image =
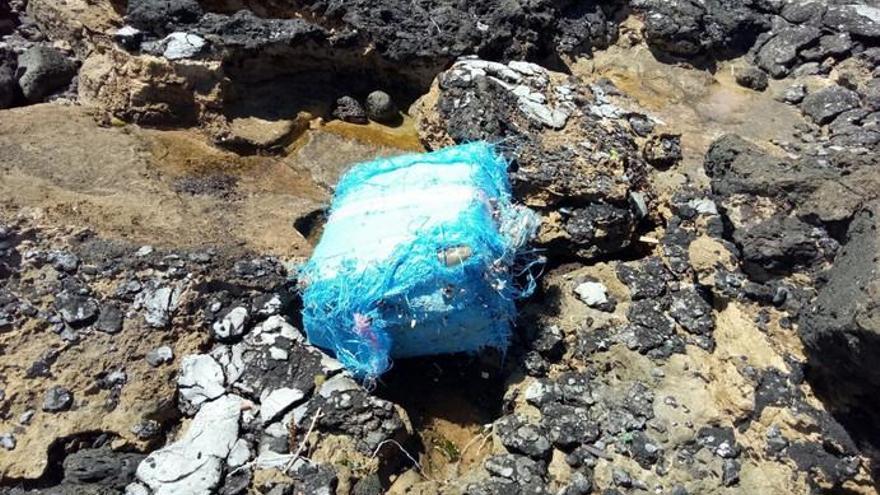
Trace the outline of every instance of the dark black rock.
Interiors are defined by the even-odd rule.
[[[523,367],[529,376],[534,376],[536,377],[545,376],[549,369],[549,363],[545,360],[541,354],[535,351],[529,351],[523,356],[522,361]]]
[[[753,414],[754,417],[759,417],[764,409],[769,406],[792,407],[802,399],[802,394],[795,384],[790,381],[788,376],[773,367],[760,373],[758,377],[758,384],[755,390],[755,410]]]
[[[628,311],[627,316],[632,324],[626,327],[626,331],[631,334],[633,340],[626,342],[629,347],[642,353],[646,353],[655,357],[667,357],[673,353],[683,352],[683,341],[675,334],[673,321],[665,312],[665,301],[652,298],[633,301]]]
[[[856,92],[838,85],[834,85],[815,92],[806,96],[801,104],[801,111],[819,125],[823,125],[828,123],[841,113],[858,107],[860,103],[859,95]]]
[[[854,45],[848,33],[838,33],[836,34],[830,34],[822,36],[818,45],[804,50],[799,54],[804,60],[815,61],[824,61],[829,57],[842,58],[849,54]]]
[[[123,312],[115,304],[107,304],[101,307],[99,316],[94,325],[96,329],[103,332],[112,334],[117,333],[122,330],[124,317]]]
[[[848,148],[876,148],[880,143],[880,132],[868,130],[858,126],[851,126],[841,130],[832,135],[832,141],[833,145]]]
[[[856,108],[842,113],[835,118],[828,126],[829,131],[833,134],[841,134],[845,133],[850,129],[854,127],[860,127],[865,119],[869,116],[870,112],[866,109],[860,108]]]
[[[256,50],[275,50],[282,52],[287,47],[301,48],[293,53],[302,54],[305,47],[311,47],[313,56],[320,58],[321,50],[315,46],[327,44],[328,33],[318,26],[300,18],[291,18],[271,19],[258,16],[249,10],[240,10],[232,15],[212,13],[205,14],[196,25],[187,29],[209,41],[211,45],[218,48],[222,47],[242,58],[242,69],[249,67],[246,61],[248,55]],[[269,66],[260,66],[263,78],[275,73],[283,74],[288,69],[283,66]],[[309,68],[309,63],[315,63],[305,57],[300,62],[303,69]]]
[[[822,18],[827,8],[825,2],[817,0],[816,1],[798,2],[787,2],[783,7],[781,11],[781,16],[791,23],[797,24],[808,23],[814,25],[818,24],[822,22]]]
[[[732,486],[738,484],[740,475],[741,466],[740,462],[732,459],[725,459],[722,465],[722,484],[725,486]]]
[[[73,404],[73,395],[67,388],[56,385],[49,388],[45,393],[42,406],[42,410],[46,412],[60,412],[70,409]]]
[[[142,440],[149,440],[157,437],[161,431],[161,424],[154,420],[145,420],[133,426],[130,430],[137,437]]]
[[[736,441],[735,434],[733,428],[727,427],[702,427],[697,434],[697,444],[708,449],[716,456],[726,459],[738,458],[741,452],[741,447]]]
[[[631,263],[622,263],[617,266],[616,271],[617,277],[629,288],[631,297],[634,300],[659,297],[666,292],[668,282],[673,278],[659,257],[651,257],[643,261]]]
[[[797,60],[799,51],[804,48],[818,43],[822,33],[818,28],[811,26],[794,26],[782,30],[774,36],[761,47],[755,58],[756,64],[775,78],[779,78],[787,76]]]
[[[283,337],[277,337],[274,345],[288,351],[289,358],[285,360],[274,359],[271,352],[271,346],[267,345],[246,348],[243,355],[244,362],[248,363],[240,379],[244,394],[255,400],[259,400],[262,392],[266,390],[270,391],[285,387],[298,389],[306,393],[313,389],[315,384],[314,377],[322,373],[321,360],[321,355],[316,351],[299,344],[288,343]]]
[[[573,472],[567,485],[561,493],[561,495],[586,495],[592,493],[593,489],[593,473],[588,469],[584,469]]]
[[[615,466],[612,470],[612,480],[615,485],[625,488],[629,488],[633,486],[633,480],[629,472],[623,469]]]
[[[145,35],[144,32],[132,26],[125,26],[119,30],[113,35],[114,40],[128,50],[137,50],[141,45],[144,40]]]
[[[766,452],[772,457],[777,458],[781,455],[789,445],[789,441],[781,433],[778,427],[774,426],[767,431],[767,441]]]
[[[801,102],[807,94],[807,90],[805,85],[801,83],[795,83],[784,90],[777,98],[781,101],[795,105]]]
[[[541,425],[530,423],[527,418],[517,415],[507,415],[496,421],[494,425],[494,430],[502,444],[510,451],[523,454],[536,459],[545,459],[551,452],[552,446],[545,430]]]
[[[589,53],[595,48],[605,48],[614,42],[618,35],[618,28],[614,18],[615,10],[618,6],[611,2],[606,2],[594,0],[579,2],[562,2],[557,23],[557,34],[555,38],[555,47],[559,52],[568,54]]]
[[[350,436],[355,440],[358,450],[371,456],[380,445],[388,444],[387,440],[406,441],[406,433],[404,423],[391,402],[374,397],[355,385],[353,389],[336,391],[329,394],[320,394],[308,403],[307,417],[313,417],[320,408],[321,416],[316,424],[319,431],[342,433]],[[310,375],[313,380],[317,373]],[[394,445],[388,445],[389,449]]]
[[[672,300],[669,313],[684,329],[691,333],[701,335],[710,335],[715,328],[713,310],[707,296],[703,291],[695,289],[685,289],[672,294]]]
[[[659,168],[667,168],[672,166],[679,162],[682,158],[681,141],[681,136],[676,134],[661,134],[652,136],[646,141],[643,151],[644,159],[652,165]]]
[[[80,259],[72,253],[65,251],[58,251],[51,254],[50,259],[55,269],[67,273],[75,273],[79,265]]]
[[[644,164],[629,128],[613,124],[590,112],[572,111],[571,105],[578,101],[585,107],[608,92],[605,86],[596,85],[595,92],[573,80],[563,84],[551,83],[547,88],[546,74],[527,66],[509,67],[488,64],[484,61],[463,61],[439,76],[440,96],[436,107],[446,132],[455,142],[468,142],[476,140],[505,141],[506,146],[499,148],[516,165],[511,177],[515,189],[522,197],[534,197],[551,206],[565,200],[569,207],[599,204],[610,196],[609,186],[620,182],[621,176],[609,176],[603,169],[616,167],[625,162],[629,168],[625,182],[634,183],[645,173]],[[518,79],[533,93],[553,93],[556,87],[560,96],[557,104],[526,106],[507,83]],[[570,127],[584,136],[583,140],[562,147],[542,139],[546,128]],[[560,122],[554,117],[537,119],[535,106],[543,112],[566,115]],[[626,200],[622,196],[606,202],[619,206]],[[613,157],[613,163],[609,163],[608,157]]]
[[[636,0],[631,4],[635,9],[644,13],[645,23],[645,38],[649,46],[658,51],[680,57],[691,57],[695,55],[708,55],[714,58],[729,57],[744,53],[753,45],[758,35],[769,28],[769,17],[754,7],[755,1],[721,0],[709,2],[690,0],[671,2],[663,0]]]
[[[10,108],[14,103],[19,90],[16,74],[17,66],[17,61],[14,53],[5,49],[0,49],[0,109]]]
[[[559,328],[555,326],[541,326],[535,331],[535,335],[531,342],[530,347],[539,353],[546,359],[553,361],[557,361],[561,357],[565,350],[564,337]]]
[[[857,90],[862,95],[862,102],[864,107],[867,111],[874,112],[880,111],[880,79],[875,78],[869,81]],[[880,122],[880,115],[876,115],[874,119],[875,125]]]
[[[398,109],[389,95],[383,91],[373,91],[367,96],[366,103],[366,113],[369,118],[374,121],[384,123],[393,123],[399,119]]]
[[[542,424],[551,442],[556,446],[562,449],[568,449],[579,445],[596,441],[599,436],[599,427],[597,423],[590,420],[586,409],[552,403],[542,408]]]
[[[284,312],[290,304],[291,300],[290,294],[285,291],[280,291],[277,293],[268,293],[257,296],[253,301],[251,307],[251,312],[266,317],[275,315]]]
[[[573,372],[566,372],[559,375],[556,381],[558,387],[561,394],[561,401],[565,404],[583,407],[588,407],[592,405],[594,401],[591,395],[590,377],[587,373]]]
[[[547,468],[545,463],[541,461],[537,461],[525,456],[513,454],[493,455],[485,460],[484,466],[489,473],[495,476],[513,481],[527,484],[543,482],[547,472]]]
[[[533,495],[551,495],[552,492],[546,487],[546,483],[542,481],[538,481],[530,483],[518,483],[504,478],[496,477],[491,477],[486,480],[476,483],[472,483],[466,486],[463,493],[467,495],[496,495],[504,493],[517,493]]]
[[[345,96],[338,99],[336,103],[336,107],[333,112],[333,116],[344,121],[357,124],[364,124],[368,123],[367,114],[365,110],[358,101],[351,97]]]
[[[247,489],[250,487],[253,480],[253,472],[249,469],[236,469],[227,474],[224,480],[223,485],[219,492],[220,495],[238,495],[246,493]]]
[[[630,386],[625,395],[625,398],[622,404],[623,408],[630,412],[633,416],[643,421],[649,420],[654,417],[653,407],[654,397],[654,393],[648,386],[641,382],[635,382]]]
[[[830,5],[823,19],[825,26],[837,31],[846,32],[859,37],[880,38],[880,20],[878,20],[877,7],[864,4],[858,4],[854,3],[849,5]]]
[[[63,465],[65,481],[72,483],[87,484],[95,484],[124,491],[125,486],[133,481],[136,468],[144,456],[140,454],[122,453],[114,452],[106,447],[96,449],[84,449],[70,454],[64,460]]]
[[[764,177],[769,174],[778,174],[790,168],[787,162],[773,159],[756,146],[737,135],[725,135],[714,141],[707,152],[704,167],[712,182],[713,192],[725,196],[742,193],[752,193],[762,195],[774,195],[780,190],[774,188],[769,178]]]
[[[865,61],[869,66],[874,67],[880,66],[880,47],[870,47],[865,50],[859,54],[859,58]]]
[[[548,404],[562,401],[562,390],[556,382],[548,378],[542,378],[537,380],[536,384],[530,387],[525,397],[527,402],[540,408]]]
[[[574,80],[563,83],[548,80],[543,70],[521,65],[503,66],[476,60],[460,62],[439,76],[440,95],[436,107],[443,130],[456,142],[483,140],[506,143],[498,149],[516,166],[511,169],[511,181],[517,196],[542,206],[547,214],[557,213],[561,226],[557,236],[548,242],[548,250],[563,256],[590,258],[615,253],[631,245],[639,220],[650,210],[652,197],[648,191],[647,167],[633,136],[631,128],[588,111],[591,104],[609,95],[608,85],[595,84],[592,89]],[[549,100],[547,105],[528,106],[528,100],[513,91],[508,83],[517,80],[533,94],[559,94],[555,103]],[[570,128],[580,136],[572,145],[561,146],[545,138],[545,134],[561,127]],[[552,114],[544,118],[535,117],[546,113]]]
[[[858,460],[854,457],[838,455],[826,446],[817,442],[798,442],[788,446],[787,455],[800,469],[806,471],[816,471],[820,472],[836,485],[852,478],[858,471]]]
[[[759,269],[772,273],[789,273],[798,267],[806,267],[832,253],[826,253],[823,247],[830,244],[826,243],[827,236],[823,231],[795,217],[776,215],[751,227],[734,230],[733,238],[741,248],[742,258],[745,263],[744,270],[751,274],[760,274]]]
[[[698,211],[698,208],[705,210],[710,201],[703,197],[703,194],[687,189],[682,189],[674,193],[670,201],[670,206],[675,217],[671,218],[670,221],[672,227],[678,229],[682,226],[684,220],[692,220],[700,214],[711,214],[707,211]],[[714,210],[717,210],[717,206],[715,206]]]
[[[458,56],[470,53],[489,59],[531,59],[553,53],[557,50],[572,52],[589,49],[592,45],[605,46],[616,37],[616,21],[608,14],[615,6],[592,0],[580,3],[539,1],[526,5],[496,1],[473,3],[439,3],[423,5],[407,1],[367,0],[326,0],[314,2],[314,12],[329,24],[340,22],[375,46],[380,53],[389,60],[400,62],[417,58],[433,58],[442,65]]]
[[[477,80],[472,84],[466,84],[445,73],[438,78],[442,92],[437,109],[446,120],[446,131],[457,142],[465,142],[482,139],[495,140],[509,137],[510,130],[507,125],[516,106],[516,100],[511,93],[498,85],[490,83],[485,77]]]
[[[736,72],[735,77],[738,84],[744,87],[758,91],[763,91],[767,88],[769,83],[767,74],[763,71],[755,67],[750,66],[739,70]]]
[[[649,469],[661,459],[662,451],[659,442],[653,440],[643,432],[637,431],[632,434],[631,438],[627,443],[627,452],[639,465],[645,469]]]
[[[718,139],[710,146],[704,166],[710,178],[713,192],[724,198],[739,194],[761,196],[778,205],[783,211],[793,206],[798,217],[814,225],[825,225],[832,226],[840,222],[846,222],[859,207],[870,198],[860,192],[859,184],[871,180],[873,173],[848,154],[837,155],[842,165],[850,170],[845,174],[814,159],[808,158],[792,161],[776,157],[738,137],[728,135]]]
[[[820,290],[813,306],[801,315],[799,330],[807,350],[814,386],[822,392],[837,399],[829,405],[846,410],[880,395],[880,372],[875,364],[875,357],[880,350],[880,307],[875,303],[878,280],[880,253],[880,242],[877,235],[880,206],[876,201],[867,206],[854,217],[833,266],[824,277],[827,281]],[[860,423],[872,421],[876,428],[880,425],[880,416],[872,411]]]
[[[565,459],[567,464],[575,468],[579,468],[587,466],[591,467],[595,465],[597,459],[591,451],[592,449],[582,446],[574,449],[566,455]]]
[[[670,269],[677,275],[681,275],[687,272],[690,268],[690,256],[688,250],[691,243],[695,237],[694,233],[675,224],[675,222],[670,222],[664,235],[661,241],[664,256],[669,264]],[[711,217],[707,223],[707,231],[713,220]]]
[[[36,360],[30,366],[24,376],[29,379],[40,376],[47,377],[51,375],[51,367],[57,359],[60,353],[57,349],[50,349],[45,352]]]
[[[322,464],[302,463],[296,470],[294,474],[295,483],[293,492],[306,494],[331,493],[336,493],[338,482],[338,478],[335,470],[332,465]],[[370,492],[365,492],[365,495]]]
[[[629,246],[635,233],[636,222],[630,210],[602,203],[598,203],[582,208],[573,210],[564,225],[564,229],[570,236],[573,242],[581,247],[579,252],[582,256],[589,257],[617,252]]]
[[[378,474],[374,474],[365,477],[357,481],[352,489],[352,495],[382,495],[385,491],[382,485],[381,479],[379,478]]]
[[[651,134],[654,129],[654,122],[647,116],[640,114],[635,114],[628,117],[628,121],[631,127],[636,134],[641,137],[645,137]]]
[[[92,299],[86,296],[76,294],[66,291],[59,294],[56,298],[54,304],[64,321],[72,325],[82,325],[90,323],[98,314],[98,304]]]
[[[585,359],[595,353],[608,351],[614,343],[611,332],[608,328],[602,327],[603,328],[591,329],[587,328],[582,330],[578,333],[578,339],[576,348],[578,355]]]
[[[12,33],[19,23],[18,17],[11,8],[8,2],[0,3],[0,36],[5,36]]]
[[[42,45],[34,45],[18,57],[18,63],[19,85],[25,98],[31,102],[39,102],[54,92],[67,87],[77,71],[76,64],[59,51],[51,47]]]
[[[197,0],[128,0],[126,15],[126,20],[128,24],[143,31],[147,31],[161,37],[166,35],[182,26],[197,22],[204,13]]]
[[[273,3],[254,8],[259,16],[243,8],[234,14],[225,13],[233,8],[214,9],[195,0],[130,0],[125,20],[130,25],[143,31],[150,40],[160,39],[172,32],[185,32],[201,35],[224,57],[235,61],[228,69],[248,74],[251,63],[262,64],[261,78],[267,70],[282,72],[320,66],[322,70],[354,65],[357,71],[391,71],[426,90],[435,75],[459,56],[473,54],[489,60],[539,60],[562,52],[574,54],[591,50],[594,46],[606,46],[617,38],[618,4],[593,0],[582,2],[538,0],[525,5],[498,0],[477,3],[453,2],[414,3],[407,0],[312,0],[291,5]],[[272,47],[272,59],[258,61],[251,49]],[[289,64],[277,62],[284,59],[290,60]]]

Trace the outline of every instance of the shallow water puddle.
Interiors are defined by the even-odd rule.
[[[310,244],[293,227],[295,220],[325,206],[338,176],[356,162],[418,149],[417,134],[411,120],[394,129],[374,124],[361,128],[339,123],[317,125],[280,155],[241,155],[216,147],[197,129],[173,130],[144,129],[136,126],[101,127],[86,108],[46,104],[6,112],[0,126],[0,148],[5,149],[4,179],[0,185],[1,208],[14,212],[30,212],[56,224],[85,226],[108,238],[117,238],[158,246],[179,247],[209,244],[240,247],[283,257],[304,257],[312,250]]]

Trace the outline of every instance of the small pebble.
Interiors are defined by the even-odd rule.
[[[46,412],[59,412],[69,410],[73,403],[73,398],[72,393],[66,388],[58,385],[54,385],[45,392],[42,410]]]
[[[168,346],[162,346],[148,352],[146,356],[146,360],[150,366],[157,367],[173,360],[173,350]]]
[[[24,426],[29,425],[36,411],[32,409],[28,409],[20,415],[19,420],[19,424]]]
[[[5,433],[0,435],[0,446],[7,450],[11,450],[15,449],[16,445],[16,439],[12,433]]]
[[[145,245],[140,248],[135,254],[136,256],[141,257],[147,256],[153,253],[154,250],[152,246],[149,245]]]

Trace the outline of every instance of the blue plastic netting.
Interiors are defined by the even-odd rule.
[[[533,281],[525,287],[517,287],[515,275],[529,264],[524,248],[539,226],[538,216],[530,210],[512,203],[506,161],[486,142],[475,142],[424,154],[405,155],[356,165],[339,181],[323,235],[308,263],[301,270],[304,327],[312,344],[330,350],[350,370],[362,378],[374,378],[389,369],[392,358],[475,351],[488,347],[506,349],[516,310],[514,300],[532,290]]]

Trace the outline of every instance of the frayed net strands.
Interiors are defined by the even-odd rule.
[[[533,211],[512,202],[506,162],[488,142],[474,142],[430,153],[399,156],[358,164],[339,181],[326,227],[311,259],[301,269],[304,326],[311,343],[334,352],[338,360],[357,376],[371,380],[389,369],[392,358],[477,351],[487,347],[506,350],[516,309],[514,300],[532,293],[536,284],[532,273],[541,262],[535,251],[525,249],[539,227],[539,217]]]

